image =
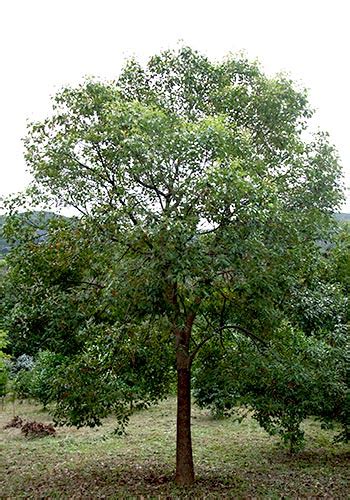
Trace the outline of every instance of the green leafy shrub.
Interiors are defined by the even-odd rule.
[[[4,397],[7,393],[8,375],[7,371],[6,366],[3,362],[0,361],[0,397]]]
[[[32,398],[32,370],[21,369],[16,375],[13,380],[13,388],[14,394],[17,398],[22,400]]]
[[[65,359],[63,355],[53,353],[49,351],[40,351],[35,360],[30,356],[23,354],[13,364],[12,372],[14,372],[13,385],[14,392],[17,398],[22,399],[34,399],[41,403],[46,407],[53,397],[53,388],[55,384],[56,376],[58,369]]]
[[[27,399],[32,397],[32,390],[31,386],[32,382],[32,372],[34,365],[34,360],[32,356],[26,354],[22,354],[10,363],[10,377],[12,380],[12,387],[15,397],[22,399]]]
[[[213,360],[213,347],[202,352],[200,361],[195,369],[194,391],[197,402],[200,406],[211,408],[214,414],[233,414],[237,406],[244,405],[252,411],[253,416],[268,433],[280,435],[284,442],[288,443],[292,451],[296,451],[304,445],[304,434],[300,426],[303,420],[310,416],[314,416],[328,426],[337,421],[343,428],[337,439],[349,440],[349,432],[349,345],[345,350],[343,345],[333,346],[323,340],[305,336],[302,332],[292,330],[288,325],[284,325],[276,339],[262,350],[247,339],[238,335],[231,342],[230,348],[224,352],[217,345],[215,358]]]
[[[38,354],[31,372],[30,389],[30,396],[44,405],[44,409],[52,400],[53,396],[53,388],[55,384],[57,372],[65,360],[65,356],[48,351],[40,351]]]

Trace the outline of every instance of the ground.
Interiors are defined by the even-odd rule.
[[[28,439],[21,434],[19,429],[2,429],[15,414],[27,419],[50,422],[50,417],[37,406],[27,403],[7,403],[0,407],[0,499],[27,498],[43,499],[50,498],[88,499],[138,497],[153,498],[231,498],[238,499],[261,498],[349,498],[350,484],[350,445],[332,445],[332,434],[322,430],[317,422],[306,421],[307,445],[304,451],[294,456],[281,446],[278,439],[269,437],[252,418],[248,418],[241,423],[228,419],[215,420],[205,411],[193,407],[193,442],[196,473],[196,484],[190,489],[180,489],[173,483],[175,454],[175,423],[176,403],[174,398],[170,398],[156,407],[139,412],[132,417],[126,436],[118,437],[112,434],[114,421],[111,417],[100,429],[86,429],[58,428],[56,437],[46,437],[38,439]]]

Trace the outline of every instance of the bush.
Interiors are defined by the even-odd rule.
[[[55,376],[58,368],[62,363],[64,359],[63,355],[56,354],[49,351],[42,351],[38,353],[35,362],[31,356],[22,355],[18,358],[14,365],[15,376],[13,385],[15,394],[19,399],[27,399],[31,398],[36,400],[41,403],[46,407],[52,399],[52,393],[55,382]]]
[[[8,378],[8,373],[7,368],[4,362],[0,360],[0,398],[5,396],[7,394]]]
[[[32,397],[32,370],[21,369],[16,375],[13,380],[13,389],[15,396],[19,399],[28,399]]]
[[[30,391],[31,397],[40,402],[45,408],[53,399],[53,387],[55,384],[55,379],[58,370],[65,360],[64,356],[48,351],[40,351],[37,357],[31,373]]]
[[[336,421],[343,427],[338,439],[349,440],[350,405],[349,400],[349,361],[348,357],[349,347],[331,345],[323,340],[305,336],[302,332],[294,331],[288,325],[284,325],[274,341],[269,344],[267,348],[261,350],[245,338],[238,336],[232,341],[230,350],[224,353],[217,345],[215,360],[212,356],[213,349],[202,352],[200,362],[195,367],[194,393],[198,404],[202,407],[209,407],[216,414],[228,414],[235,411],[236,406],[243,405],[252,410],[253,416],[268,433],[280,435],[284,442],[289,444],[291,451],[295,451],[302,447],[304,442],[304,434],[300,427],[303,420],[310,416],[320,419],[327,427]]]
[[[12,386],[15,396],[20,399],[27,399],[31,397],[31,388],[32,370],[34,366],[34,362],[33,357],[26,354],[22,354],[9,365],[9,374],[13,381]]]

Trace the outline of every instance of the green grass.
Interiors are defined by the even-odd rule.
[[[236,498],[350,498],[350,447],[346,445],[333,445],[331,433],[321,430],[317,422],[309,421],[305,424],[307,436],[307,448],[297,456],[292,456],[279,442],[262,431],[254,420],[248,418],[240,424],[229,419],[215,420],[205,411],[193,408],[193,442],[196,471],[196,484],[190,489],[180,489],[173,483],[175,447],[175,399],[171,398],[159,405],[146,411],[139,412],[132,417],[126,437],[117,437],[112,434],[114,419],[108,419],[103,427],[95,429],[58,428],[56,437],[33,439],[25,438],[18,429],[2,429],[14,414],[28,419],[49,422],[50,418],[36,406],[26,403],[7,404],[3,406],[0,419],[0,498],[65,498],[69,499],[88,498],[94,499],[135,497],[158,498]]]

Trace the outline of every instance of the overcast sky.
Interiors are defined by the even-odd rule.
[[[328,131],[339,152],[344,170],[346,186],[350,185],[350,150],[349,146],[350,86],[349,52],[350,48],[350,0],[218,0],[212,1],[198,0],[97,0],[4,0],[0,2],[1,92],[0,138],[1,142],[0,195],[24,189],[29,180],[29,175],[25,173],[21,139],[25,134],[27,120],[44,118],[49,112],[51,95],[64,85],[78,82],[87,74],[109,79],[116,77],[126,58],[133,56],[144,62],[147,58],[163,49],[176,47],[180,40],[214,59],[222,59],[229,51],[245,50],[251,59],[258,58],[268,75],[285,70],[293,78],[309,89],[310,100],[317,113],[314,121],[320,128]],[[350,197],[343,210],[350,212]]]

